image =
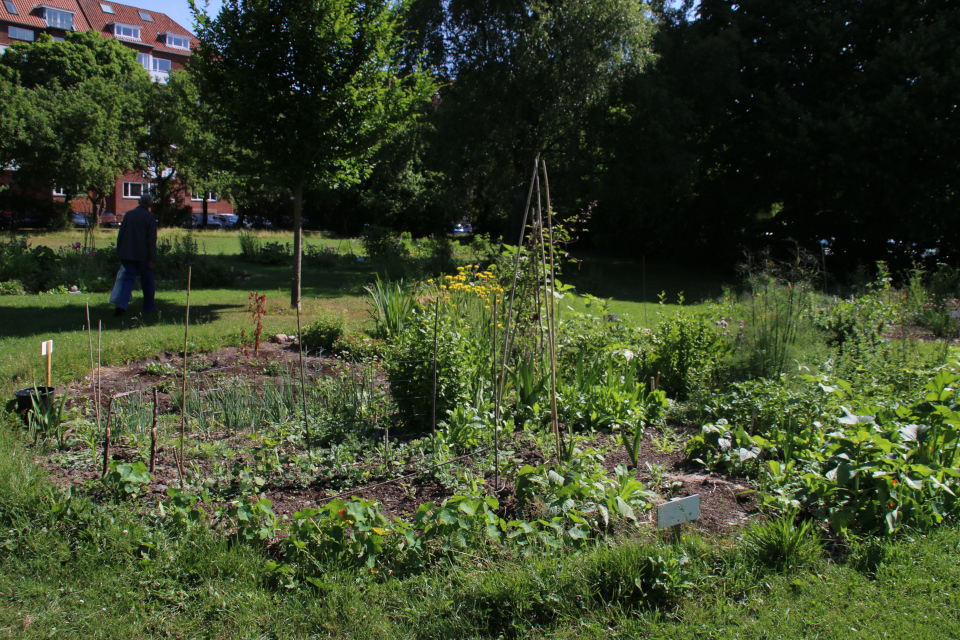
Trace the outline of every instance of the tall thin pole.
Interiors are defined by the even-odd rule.
[[[551,420],[557,436],[558,456],[563,445],[559,427],[558,420],[556,374],[556,335],[555,312],[555,295],[553,295],[555,287],[555,269],[552,224],[552,215],[547,168],[545,162],[543,164],[544,180],[546,192],[549,242],[550,274],[550,281],[551,291],[548,297],[549,303],[549,318],[548,323],[551,367]]]
[[[186,393],[187,385],[188,336],[189,328],[189,316],[192,267],[188,267],[188,275],[185,316],[185,331],[183,361],[182,382],[182,393],[181,422],[178,463],[178,467],[180,478],[181,488],[184,488],[184,447],[187,397]]]
[[[304,415],[304,422],[307,448],[308,452],[312,453],[311,437],[307,412],[307,407],[305,391],[304,365],[303,354],[304,352],[301,328],[300,309],[299,303],[296,308],[297,312],[298,344],[299,358],[300,380],[302,407]]]
[[[111,423],[113,399],[112,395],[108,401],[108,407],[104,440],[104,446],[102,472],[102,477],[106,476],[109,467],[108,463],[111,444]]]
[[[151,428],[150,464],[149,469],[150,473],[155,473],[156,449],[156,436],[158,420],[158,390],[156,386],[153,387],[153,416]]]
[[[436,407],[437,387],[438,367],[437,363],[438,355],[438,337],[439,307],[440,301],[439,294],[435,301],[435,318],[434,333],[433,356],[433,374],[432,397],[432,411],[431,415],[432,427],[432,433],[436,433]]]
[[[504,333],[505,345],[501,358],[501,371],[504,371],[506,367],[506,359],[510,350],[511,324],[520,260],[523,244],[523,237],[527,222],[536,176],[538,175],[540,154],[538,152],[535,158],[533,171],[526,201],[520,232],[520,240],[518,243],[509,301],[508,310],[505,319]],[[502,388],[503,380],[501,377],[501,388],[500,392],[502,396]]]
[[[101,355],[102,333],[102,321],[98,321],[98,333],[97,356],[95,399],[95,412],[98,432],[101,425],[101,377],[102,373],[101,368]]]
[[[493,354],[492,361],[494,392],[494,485],[494,492],[499,492],[499,432],[501,411],[499,387],[499,379],[497,351],[498,340],[497,339],[497,303],[498,295],[495,290],[492,308],[492,329],[493,333],[492,340]]]

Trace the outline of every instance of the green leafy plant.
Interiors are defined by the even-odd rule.
[[[368,302],[372,307],[369,313],[375,324],[374,335],[381,338],[392,339],[400,335],[409,319],[416,302],[413,293],[405,288],[402,280],[395,282],[384,282],[378,277],[374,284],[363,287],[368,293]]]
[[[752,524],[744,532],[742,538],[744,552],[752,562],[770,569],[778,573],[792,573],[815,565],[822,553],[821,540],[814,521],[809,519],[797,524],[795,514],[786,512],[782,517]]]
[[[105,485],[117,499],[136,498],[146,491],[147,487],[153,476],[148,472],[145,464],[141,461],[130,463],[114,460],[108,462],[108,473],[102,478]]]

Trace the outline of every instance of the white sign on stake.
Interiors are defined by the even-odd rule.
[[[682,524],[686,522],[700,518],[700,499],[699,494],[697,494],[683,498],[677,498],[657,506],[657,529],[662,529]]]
[[[42,343],[42,351],[41,355],[45,356],[52,353],[53,349],[53,341],[49,340]]]
[[[951,312],[951,317],[954,318],[960,318],[960,310],[955,310]]]

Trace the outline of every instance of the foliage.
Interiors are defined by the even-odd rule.
[[[96,217],[105,211],[106,200],[123,171],[137,165],[139,139],[143,129],[143,104],[150,86],[149,74],[136,61],[135,52],[113,39],[104,38],[94,31],[67,34],[61,42],[41,37],[37,42],[16,47],[0,58],[0,74],[23,87],[23,122],[11,156],[18,166],[17,181],[29,186],[48,188],[61,185],[67,194],[65,208],[69,209],[73,197],[89,195],[94,204]]]
[[[815,565],[822,551],[820,537],[814,521],[807,519],[796,525],[794,514],[788,513],[778,518],[751,524],[742,535],[744,553],[753,564],[765,567],[777,573],[795,573]]]
[[[302,340],[305,348],[322,349],[329,353],[335,353],[345,333],[345,314],[323,313],[302,331]]]
[[[411,117],[413,110],[433,92],[433,85],[426,75],[415,71],[400,77],[397,63],[401,45],[401,7],[381,0],[359,4],[343,1],[296,0],[278,7],[266,2],[227,2],[214,19],[208,16],[191,0],[191,7],[198,24],[198,46],[193,63],[203,99],[209,105],[224,137],[251,155],[239,171],[260,176],[264,166],[268,181],[294,195],[294,283],[290,304],[300,307],[301,224],[303,189],[318,186],[329,189],[354,183],[370,170],[366,161],[384,138]]]
[[[141,461],[130,463],[114,460],[108,462],[109,470],[103,480],[105,486],[119,499],[136,498],[148,489],[147,485],[153,477],[147,470],[146,465]]]
[[[415,303],[415,298],[413,293],[405,288],[402,279],[398,282],[383,282],[378,278],[374,284],[365,286],[364,290],[369,294],[368,303],[374,308],[368,311],[375,323],[374,334],[378,338],[393,339],[400,335],[413,310]]]
[[[663,318],[650,335],[650,342],[653,354],[643,366],[645,373],[657,379],[657,387],[673,397],[684,401],[694,390],[715,388],[724,378],[724,360],[731,350],[721,334],[722,328],[701,312],[687,312],[681,308],[671,318]],[[664,297],[662,293],[660,303],[664,304]]]

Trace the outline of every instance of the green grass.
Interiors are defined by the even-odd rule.
[[[493,562],[462,556],[455,566],[440,567],[397,580],[347,572],[326,575],[323,590],[303,585],[288,589],[270,582],[262,552],[201,530],[184,534],[167,528],[157,516],[137,514],[121,504],[96,508],[83,500],[60,498],[35,466],[17,428],[9,422],[0,428],[0,628],[16,638],[82,637],[87,638],[476,638],[824,638],[960,638],[960,529],[954,522],[925,536],[917,534],[857,549],[832,561],[823,556],[806,569],[785,575],[761,567],[733,541],[705,540],[690,534],[677,546],[642,537],[572,555],[523,559],[491,549],[475,551]],[[645,571],[649,558],[685,558],[671,570],[677,592],[662,594]],[[636,582],[640,581],[648,595],[641,595]]]
[[[955,522],[931,532],[855,548],[847,555],[835,547],[785,575],[764,566],[737,540],[703,540],[692,534],[676,548],[645,534],[575,555],[526,558],[493,548],[476,550],[477,557],[458,556],[456,563],[398,579],[347,572],[326,576],[323,590],[303,584],[289,590],[270,581],[264,552],[200,529],[186,534],[171,528],[152,510],[137,512],[123,505],[96,506],[82,499],[66,497],[44,477],[18,423],[10,417],[0,430],[0,637],[166,638],[618,638],[960,638],[960,528]],[[78,379],[90,369],[85,304],[90,303],[93,322],[103,321],[104,363],[116,363],[182,349],[186,291],[161,288],[158,294],[159,317],[145,322],[135,318],[114,319],[106,294],[0,297],[0,372],[4,394],[40,379],[44,365],[38,343],[54,339],[54,377],[59,382]],[[293,332],[297,319],[289,308],[289,267],[248,265],[234,257],[240,247],[235,233],[216,231],[197,234],[202,251],[251,274],[250,281],[191,293],[191,349],[211,349],[238,341],[241,328],[253,330],[247,297],[253,289],[267,294],[266,333]],[[637,282],[637,264],[596,258],[587,261],[585,274],[570,278],[582,292],[610,299],[609,310],[651,326],[658,312],[672,312],[674,305],[657,306],[656,294],[664,289],[671,304],[683,290],[688,303],[719,293],[723,274],[693,274],[668,265],[639,265],[648,277]],[[354,330],[368,322],[362,284],[374,280],[375,264],[365,262],[303,271],[304,325],[325,311],[345,310]],[[673,594],[640,596],[636,587],[649,558],[687,558],[671,570],[676,582]],[[55,246],[83,240],[79,232],[40,235],[31,241]],[[560,307],[587,310],[583,297],[561,300]],[[287,242],[287,234],[264,235],[267,241]],[[115,238],[115,231],[103,232],[98,244]],[[135,316],[140,303],[136,295],[130,310]],[[595,263],[601,278],[589,274]]]

